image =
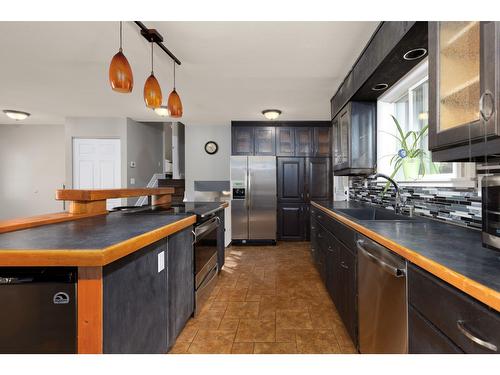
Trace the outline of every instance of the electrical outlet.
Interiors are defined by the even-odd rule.
[[[135,185],[135,178],[130,178],[130,183],[131,185]]]

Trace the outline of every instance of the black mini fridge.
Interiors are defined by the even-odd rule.
[[[77,311],[76,290],[77,270],[73,268],[49,267],[38,267],[28,268],[11,267],[7,268],[0,268],[0,353],[8,354],[47,353],[77,353]]]

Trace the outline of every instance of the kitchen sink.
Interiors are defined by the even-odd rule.
[[[359,220],[366,221],[415,221],[415,218],[397,214],[394,212],[386,209],[378,208],[353,208],[349,209],[335,209],[338,211],[346,215]]]

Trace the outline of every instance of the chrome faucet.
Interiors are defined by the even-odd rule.
[[[385,179],[391,183],[394,186],[396,198],[395,196],[395,212],[399,214],[400,212],[401,214],[402,199],[399,186],[393,179],[386,175],[381,173],[377,173],[367,177],[367,180],[375,180],[380,177]]]

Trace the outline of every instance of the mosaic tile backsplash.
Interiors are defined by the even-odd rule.
[[[415,214],[440,220],[448,223],[480,229],[482,224],[481,217],[481,197],[479,197],[477,189],[469,188],[417,187],[401,187],[401,195],[407,206],[413,206]],[[364,179],[357,177],[351,177],[349,180],[349,199],[368,203],[385,208],[394,206],[395,200],[395,193],[392,185],[383,196],[382,194],[386,183],[381,183],[377,184],[373,183],[365,187]]]

